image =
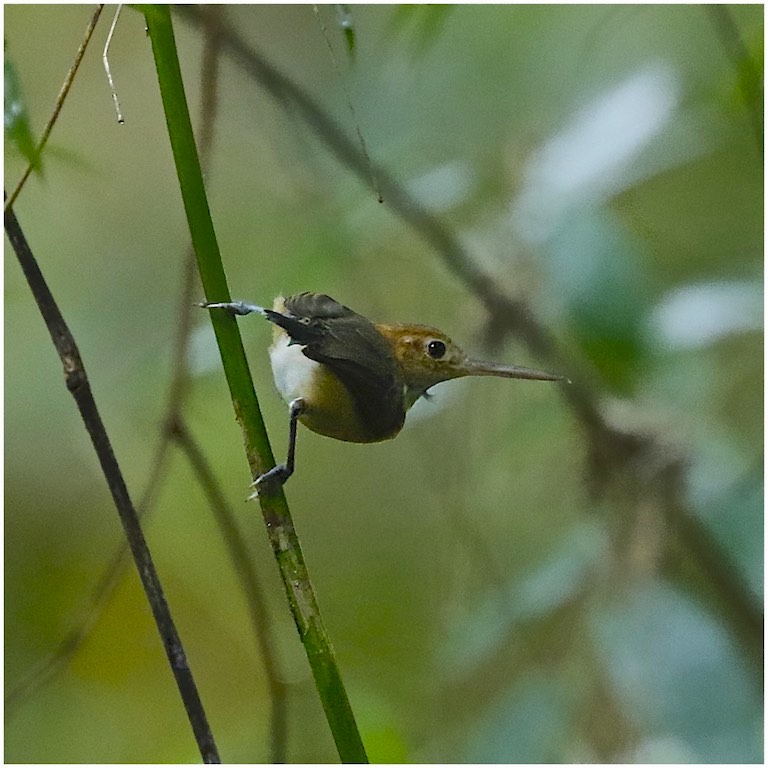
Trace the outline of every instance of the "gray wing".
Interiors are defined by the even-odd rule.
[[[304,292],[284,298],[284,304],[287,310],[297,317],[337,318],[356,313],[327,295],[310,292]]]
[[[293,340],[304,345],[304,355],[325,365],[334,373],[349,391],[364,424],[368,425],[372,440],[389,438],[402,427],[405,413],[403,388],[399,380],[397,365],[389,344],[369,320],[326,295],[310,293],[302,293],[285,299],[285,307],[295,318],[295,327],[288,328],[281,322]],[[301,322],[302,318],[309,321],[306,325]]]

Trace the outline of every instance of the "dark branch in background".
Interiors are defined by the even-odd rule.
[[[202,758],[207,763],[219,763],[220,759],[181,641],[174,624],[137,515],[96,405],[76,343],[49,289],[12,209],[5,208],[5,229],[63,365],[66,386],[74,398],[97,455],[116,507],[181,696]]]
[[[562,387],[563,396],[588,437],[588,462],[595,492],[606,493],[611,483],[622,483],[626,477],[646,479],[647,466],[658,467],[658,478],[670,473],[676,486],[667,497],[659,500],[665,523],[686,552],[699,566],[714,598],[711,604],[738,639],[762,681],[763,614],[761,606],[726,553],[692,511],[682,504],[682,474],[671,471],[678,459],[668,457],[658,437],[643,431],[633,431],[611,425],[599,404],[598,395],[582,383],[587,378],[574,373],[575,364],[558,346],[554,338],[536,319],[525,302],[502,292],[495,281],[481,270],[462,246],[453,232],[415,200],[381,167],[373,167],[380,191],[388,206],[435,250],[448,268],[484,306],[488,314],[487,338],[499,345],[507,334],[514,334],[533,354],[575,382]],[[332,153],[366,185],[370,187],[371,167],[360,149],[303,89],[277,70],[231,27],[221,25],[222,47],[245,72],[271,95],[282,108],[295,108]],[[197,6],[176,6],[175,13],[195,23],[201,22],[202,14]],[[732,610],[724,610],[724,606],[739,606],[742,619],[734,623]],[[641,491],[650,493],[648,486],[641,483]]]
[[[85,31],[84,37],[79,47],[73,62],[57,97],[53,111],[44,129],[37,147],[21,178],[5,202],[5,208],[6,212],[11,209],[28,178],[40,158],[68,94],[73,81],[84,55],[104,6],[103,4],[99,4],[94,11]]]
[[[161,433],[153,452],[148,482],[136,509],[142,520],[151,510],[155,494],[165,477],[171,442],[175,440],[186,456],[199,483],[204,490],[219,523],[237,573],[241,580],[270,690],[271,719],[270,750],[272,763],[285,763],[287,752],[287,687],[281,678],[279,661],[270,632],[271,623],[253,562],[210,468],[199,446],[191,436],[182,416],[186,392],[189,386],[189,341],[193,325],[193,312],[197,311],[195,300],[199,295],[194,252],[190,245],[184,258],[181,293],[171,368],[171,378]],[[29,669],[5,696],[6,713],[12,714],[24,700],[48,683],[66,666],[89,636],[121,580],[128,564],[129,547],[124,543],[115,554],[94,588],[90,599],[71,629],[54,650]],[[205,46],[201,62],[200,128],[199,137],[201,161],[205,165],[211,153],[218,110],[219,41],[215,14],[207,13],[205,27]]]
[[[753,61],[734,20],[732,11],[728,6],[719,4],[703,5],[713,24],[721,44],[736,73],[742,97],[753,128],[758,150],[762,159],[764,152],[764,137],[762,68]]]

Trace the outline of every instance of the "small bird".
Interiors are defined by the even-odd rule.
[[[441,382],[467,376],[486,376],[563,382],[564,377],[543,371],[476,360],[468,357],[445,333],[429,326],[376,324],[327,295],[305,292],[286,297],[277,296],[271,309],[240,301],[201,304],[208,309],[222,309],[236,315],[261,314],[275,325],[273,342],[269,352],[276,387],[289,406],[290,422],[287,459],[259,477],[254,484],[257,488],[268,481],[284,483],[295,469],[296,426],[299,421],[314,432],[340,440],[358,443],[378,442],[394,438],[403,427],[407,411],[433,386]]]

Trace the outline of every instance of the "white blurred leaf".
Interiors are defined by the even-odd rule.
[[[512,217],[521,236],[529,242],[539,243],[551,237],[573,205],[581,208],[607,198],[625,186],[631,164],[653,139],[664,130],[676,110],[680,96],[679,79],[669,66],[659,63],[637,72],[585,105],[571,117],[570,122],[533,154],[525,172],[522,191],[513,206]]]
[[[649,583],[627,589],[621,600],[613,600],[593,612],[592,623],[595,640],[607,672],[632,715],[656,742],[657,752],[662,743],[672,747],[664,761],[673,761],[682,750],[690,750],[695,762],[747,762],[759,760],[761,726],[756,717],[759,694],[729,636],[721,625],[678,591],[658,583]]]
[[[653,311],[650,322],[652,332],[665,346],[675,349],[687,349],[705,346],[735,333],[761,330],[763,326],[763,289],[761,284],[755,281],[733,281],[683,286],[668,294]]]

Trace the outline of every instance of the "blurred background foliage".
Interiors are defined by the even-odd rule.
[[[263,303],[279,292],[321,290],[377,320],[429,323],[447,330],[464,348],[506,361],[556,368],[575,380],[571,390],[535,383],[481,380],[439,386],[395,442],[352,446],[300,431],[297,474],[286,490],[370,760],[378,762],[762,762],[763,441],[762,8],[758,6],[373,6],[321,7],[334,59],[311,6],[218,6],[218,13],[282,74],[302,87],[359,148],[347,93],[372,159],[458,238],[470,259],[498,291],[525,309],[521,326],[489,312],[434,248],[330,154],[295,104],[274,99],[223,54],[207,177],[212,211],[233,295]],[[188,237],[142,16],[125,9],[109,57],[126,124],[118,126],[99,55],[113,11],[107,8],[43,159],[14,208],[75,336],[134,499],[146,485],[163,423]],[[5,677],[7,694],[69,632],[122,538],[85,430],[62,383],[60,366],[12,253],[5,252]],[[83,645],[56,678],[6,707],[5,757],[8,762],[195,761],[197,753],[135,573],[129,568]],[[205,498],[181,452],[173,452],[145,529],[225,761],[268,761],[270,709],[267,681],[236,574]],[[288,711],[287,758],[303,762],[335,761],[336,755],[255,506],[244,503],[249,477],[207,316],[195,313],[185,418],[227,493],[266,592]],[[5,6],[6,190],[14,186],[48,116],[92,9],[85,6]],[[285,449],[288,413],[273,389],[266,353],[271,330],[257,318],[240,322],[276,454]],[[203,35],[187,14],[175,23],[190,106],[198,116]],[[523,331],[532,326],[548,334],[540,356]]]

